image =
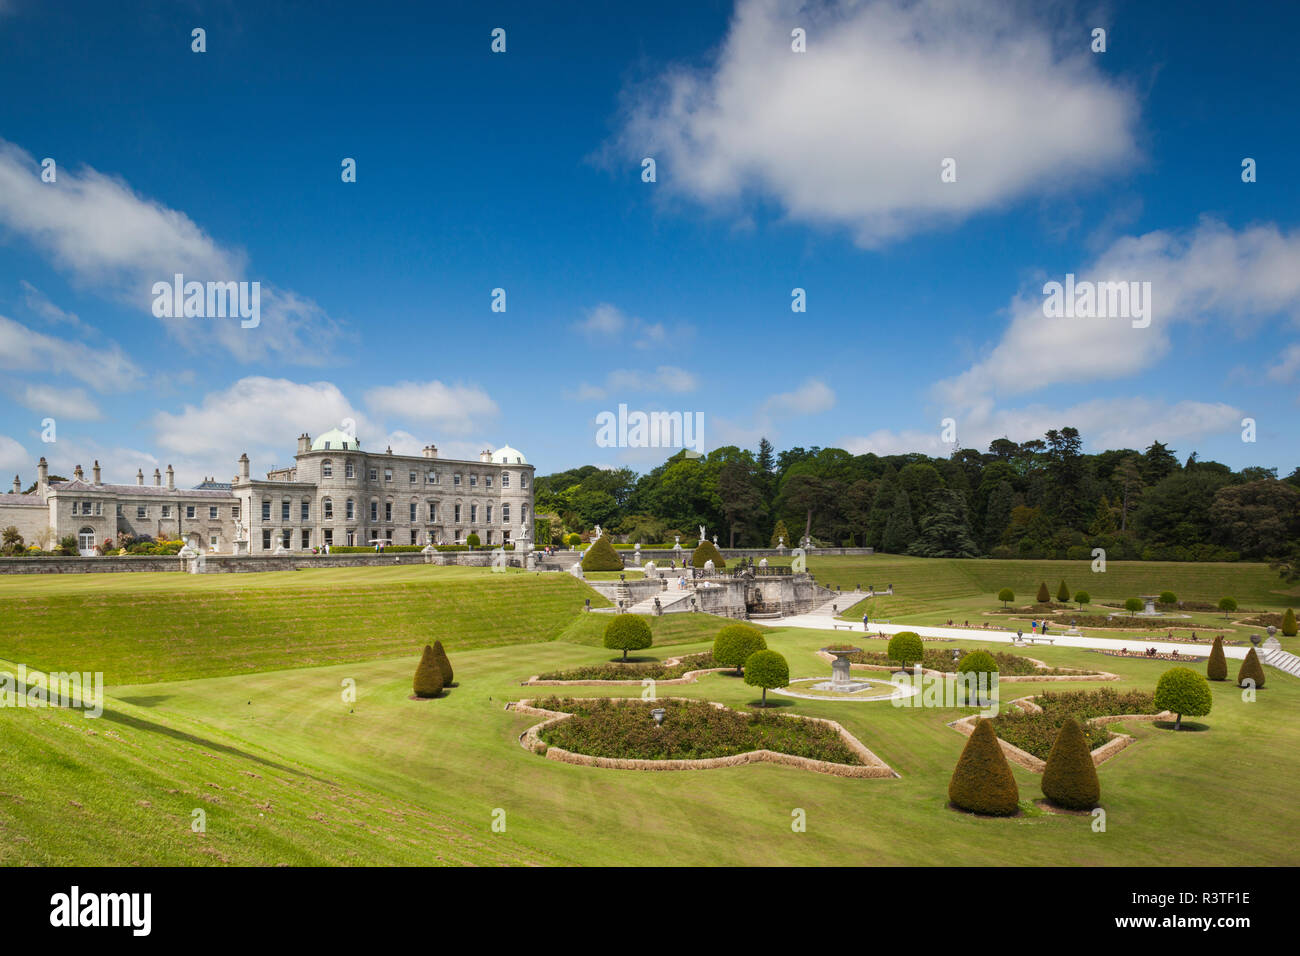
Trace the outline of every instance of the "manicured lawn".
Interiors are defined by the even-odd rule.
[[[186,653],[138,628],[132,607],[142,606],[152,621],[204,612],[219,624],[228,611],[254,622],[261,609],[276,609],[288,588],[326,605],[339,591],[319,582],[247,582],[239,574],[163,582],[61,580],[44,588],[47,602],[82,596],[102,642],[70,644],[55,627],[30,628],[25,613],[10,617],[0,658],[19,641],[53,659],[17,657],[33,665],[84,665],[135,676],[115,679],[104,718],[88,721],[77,712],[0,708],[0,863],[541,863],[697,865],[738,864],[1242,865],[1300,863],[1293,834],[1300,822],[1290,783],[1300,772],[1300,682],[1272,669],[1256,703],[1246,703],[1232,684],[1216,684],[1206,732],[1176,734],[1139,722],[1119,728],[1138,741],[1099,769],[1107,832],[1093,833],[1090,817],[1045,814],[1032,808],[1040,778],[1016,768],[1026,814],[1002,821],[977,818],[946,809],[946,784],[966,739],[945,724],[971,710],[775,698],[783,712],[837,719],[902,776],[895,780],[854,780],[768,764],[680,773],[608,770],[563,764],[523,751],[516,738],[537,719],[505,710],[505,702],[555,692],[518,686],[530,674],[609,661],[599,634],[608,617],[576,611],[590,591],[568,575],[455,575],[409,580],[395,573],[465,569],[359,569],[344,605],[368,607],[346,642],[304,625],[293,642],[235,641],[222,656],[211,638]],[[414,666],[429,629],[391,637],[389,605],[404,587],[400,612],[414,629],[429,604],[462,622],[445,637],[460,684],[438,701],[409,701]],[[1124,678],[1106,686],[1152,690],[1167,662],[1110,658],[1083,649],[1035,647],[1030,655],[1056,667],[1104,668]],[[657,643],[639,656],[660,658],[709,649],[721,619],[684,613],[651,620]],[[828,677],[830,667],[813,653],[828,640],[824,632],[775,627],[765,630],[769,645],[787,656],[792,677]],[[475,620],[510,590],[513,600],[554,607],[550,638],[521,624],[495,641],[492,621]],[[715,674],[659,692],[749,708],[759,693],[734,676]],[[1012,698],[1063,685],[1031,682],[1003,685],[1003,706]],[[640,696],[635,688],[582,687],[580,696]],[[209,810],[205,836],[189,831],[194,807]],[[796,807],[807,812],[807,833],[789,826]],[[355,706],[340,697],[346,679],[356,682]],[[67,625],[84,620],[73,607],[59,607]],[[4,580],[0,602],[24,601]],[[221,611],[195,611],[208,600],[232,602]],[[974,640],[941,646],[1006,649]]]

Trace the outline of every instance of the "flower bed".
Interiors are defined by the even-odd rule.
[[[1032,659],[1003,652],[989,652],[998,664],[1000,678],[1016,676],[1053,676],[1074,675],[1081,672],[1073,669],[1039,667]],[[941,650],[925,650],[921,663],[924,669],[947,673],[955,673],[957,665],[950,652]],[[852,663],[879,665],[893,664],[887,653],[875,651],[864,651],[847,656]]]
[[[671,680],[680,678],[691,671],[721,668],[714,660],[710,651],[677,658],[671,658],[666,661],[643,662],[627,664],[612,662],[538,674],[533,680],[540,681],[586,681],[590,680],[611,681]]]
[[[737,712],[702,701],[671,699],[649,701],[618,699],[580,699],[551,697],[531,702],[534,708],[573,715],[542,726],[537,735],[548,746],[587,756],[632,760],[696,760],[733,756],[762,750],[836,764],[860,766],[865,763],[831,723],[778,714]],[[661,706],[666,712],[662,726],[657,726],[649,711]]]
[[[993,718],[995,731],[1000,739],[1042,760],[1046,760],[1062,724],[1071,716],[1080,722],[1090,751],[1109,743],[1114,735],[1096,718],[1124,715],[1156,715],[1160,710],[1154,705],[1154,694],[1141,691],[1119,691],[1112,688],[1103,688],[1098,690],[1056,693],[1046,692],[1034,698],[1034,706],[1003,712]]]

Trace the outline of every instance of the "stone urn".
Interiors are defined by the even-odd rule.
[[[832,663],[832,688],[845,687],[851,683],[851,664],[849,657],[854,654],[861,653],[861,648],[853,647],[844,648],[840,647],[823,647],[822,652],[831,655],[834,659]]]

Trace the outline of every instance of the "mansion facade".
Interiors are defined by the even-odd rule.
[[[532,541],[534,469],[520,452],[508,446],[481,453],[477,462],[438,458],[437,446],[427,445],[419,457],[362,451],[357,437],[333,429],[315,439],[300,435],[294,465],[268,472],[265,479],[252,479],[247,454],[240,456],[237,473],[229,484],[208,480],[191,489],[176,488],[173,467],[154,472],[151,486],[140,469],[134,485],[103,484],[97,460],[88,481],[78,464],[71,480],[50,482],[46,458],[40,459],[35,490],[25,495],[16,476],[12,493],[0,495],[0,528],[15,526],[28,543],[50,548],[67,536],[76,536],[80,552],[88,555],[124,534],[185,541],[197,551],[216,553],[260,553],[343,546],[464,544],[471,533],[488,546]]]

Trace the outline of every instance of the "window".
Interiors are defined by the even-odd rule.
[[[521,505],[521,522],[526,522],[528,517],[528,507],[525,503],[525,505]]]
[[[232,519],[237,520],[240,518],[240,513],[241,509],[239,504],[232,505],[231,514]]]
[[[393,505],[391,501],[387,501],[385,504],[385,521],[392,521]]]
[[[81,507],[81,514],[86,515],[90,515],[92,512],[92,503],[89,501],[83,501]],[[74,503],[74,514],[76,510],[75,503]]]
[[[323,532],[323,541],[325,545],[332,546],[333,542],[333,536],[332,529],[326,528]]]
[[[89,551],[94,549],[96,545],[94,529],[88,527],[83,527],[80,531],[78,537],[78,545],[80,550],[85,551]]]
[[[346,500],[345,509],[345,516],[347,520],[352,520],[355,516],[354,500],[350,498]]]
[[[390,468],[386,468],[384,471],[384,482],[391,483],[393,479],[393,470]]]
[[[462,482],[462,478],[461,474],[457,473],[453,475],[453,486],[460,486]]]
[[[454,505],[454,521],[458,524],[461,520],[461,506],[459,503]]]
[[[428,502],[428,522],[436,522],[437,518],[437,505],[433,502]]]
[[[470,524],[477,524],[477,518],[478,506],[475,504],[471,504],[470,509]]]
[[[485,476],[485,487],[491,488],[493,481],[492,476],[488,475],[489,476]]]
[[[301,521],[305,522],[309,520],[310,516],[310,504],[308,500],[302,500],[300,507],[300,515]]]
[[[311,546],[310,542],[311,534],[311,530],[305,528],[301,530],[301,545],[303,549],[309,549]]]
[[[347,461],[345,465],[345,476],[350,479],[355,477],[354,463],[351,461]]]
[[[369,481],[376,481],[378,478],[378,470],[372,467],[369,471]]]
[[[148,512],[147,506],[143,505],[137,505],[137,519],[146,519]]]
[[[209,544],[211,549],[215,550],[217,546],[218,542],[218,535],[211,535],[209,539]]]
[[[501,519],[503,524],[508,524],[510,519],[510,504],[502,504],[501,509]]]
[[[417,480],[417,473],[414,469],[409,472],[409,483],[415,483]]]
[[[121,518],[123,517],[123,506],[120,502],[116,506],[116,517]]]
[[[418,532],[414,529],[410,531],[410,544],[413,546],[418,544],[417,538]]]
[[[291,510],[291,500],[288,498],[283,498],[281,505],[281,520],[286,521],[290,520]]]
[[[490,525],[492,522],[492,505],[487,503],[486,508],[485,523]]]
[[[522,490],[527,490],[529,486],[529,480],[527,474],[521,474],[520,479],[520,486]]]
[[[215,506],[209,506],[209,520],[218,520],[218,508]]]
[[[194,519],[196,516],[196,506],[192,505],[188,505],[186,508],[186,513],[185,517],[188,519]]]
[[[355,546],[356,542],[356,536],[354,531],[347,531],[346,534],[346,545],[350,547],[351,546]]]
[[[271,529],[263,529],[262,536],[262,546],[263,550],[271,550],[272,546],[271,541]]]
[[[327,478],[332,477],[332,460],[327,459],[322,462],[321,471],[322,477]]]
[[[410,502],[409,507],[409,521],[414,524],[417,520],[418,503],[414,502]]]
[[[428,483],[434,484],[438,484],[439,480],[439,473],[435,470],[431,469],[428,473],[427,478]]]
[[[327,497],[322,500],[323,517],[328,520],[333,518],[333,514],[332,499]]]
[[[163,505],[161,508],[161,517],[165,519],[171,517],[171,505]]]
[[[373,522],[378,520],[378,502],[372,500],[370,504],[370,520]]]
[[[269,521],[271,518],[271,503],[269,499],[264,499],[262,502],[261,517],[263,521]]]
[[[476,487],[478,482],[478,476],[475,474],[470,474],[470,487]]]
[[[510,474],[504,471],[501,475],[501,487],[505,489],[510,487]]]
[[[292,533],[291,529],[283,529],[281,533],[281,541],[284,548],[289,550],[291,547],[291,537]]]

